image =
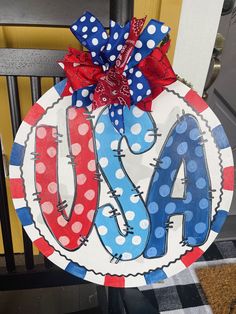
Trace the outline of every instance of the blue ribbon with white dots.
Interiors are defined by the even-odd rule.
[[[99,65],[106,71],[113,66],[129,35],[130,23],[129,21],[123,26],[113,21],[110,21],[110,34],[109,37],[105,29],[99,20],[89,12],[85,12],[71,27],[71,31],[81,43],[84,46],[89,50],[94,64]],[[153,50],[166,36],[170,29],[161,22],[153,19],[151,19],[141,34],[135,45],[135,47],[127,64],[124,70],[123,75],[127,77],[130,90],[131,105],[135,105],[150,95],[151,95],[151,89],[148,80],[139,69],[138,66],[139,62],[148,56]],[[74,91],[72,99],[72,105],[82,107],[90,105],[96,85],[96,84]],[[122,104],[111,104],[109,107],[109,113],[111,121],[114,126],[120,134],[124,134],[124,129],[123,108]],[[86,93],[83,92],[85,88]],[[86,94],[85,98],[83,94]]]

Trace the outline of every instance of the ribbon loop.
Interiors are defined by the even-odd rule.
[[[111,20],[110,24],[110,35],[106,47],[103,51],[103,54],[107,63],[110,65],[108,66],[113,66],[120,52],[123,47],[125,42],[129,35],[130,26],[130,22],[126,23],[125,27],[118,24]]]
[[[90,51],[94,62],[94,64],[101,64],[99,65],[105,64],[101,53],[107,44],[108,40],[108,36],[103,26],[98,19],[88,12],[84,12],[86,13],[80,17],[70,28],[72,32],[81,43],[84,46]]]
[[[152,19],[145,28],[140,36],[139,40],[136,43],[135,49],[134,49],[130,60],[128,64],[129,69],[133,67],[138,64],[141,60],[146,58],[161,41],[165,38],[168,33],[170,29],[169,27],[165,26],[162,22],[155,20]]]

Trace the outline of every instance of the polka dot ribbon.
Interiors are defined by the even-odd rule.
[[[72,94],[72,105],[79,107],[86,107],[92,104],[93,109],[103,106],[108,106],[110,119],[115,128],[120,134],[124,134],[125,128],[123,114],[123,107],[135,105],[145,111],[151,111],[152,99],[156,97],[163,89],[163,87],[172,83],[176,80],[176,76],[166,56],[170,43],[168,42],[160,47],[155,48],[167,35],[170,29],[161,22],[153,19],[147,24],[142,33],[141,32],[146,18],[140,19],[133,18],[123,26],[113,21],[110,22],[110,37],[108,35],[100,21],[90,13],[86,11],[71,27],[71,31],[81,43],[89,51],[79,51],[73,48],[69,48],[69,53],[59,63],[65,71],[67,78],[67,82],[64,90],[61,96],[67,96]]]

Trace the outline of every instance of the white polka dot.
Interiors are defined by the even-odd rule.
[[[108,230],[106,226],[102,225],[98,227],[98,230],[99,234],[103,236],[107,234]]]
[[[77,113],[76,109],[72,108],[70,108],[70,110],[68,112],[68,116],[69,120],[74,120],[76,118],[77,114]]]
[[[134,123],[130,129],[131,133],[135,135],[137,135],[142,131],[142,127],[140,123],[136,123],[135,125]]]
[[[139,78],[139,77],[143,76],[142,75],[141,71],[137,71],[135,74],[135,76]]]
[[[97,38],[93,38],[92,40],[92,44],[95,46],[98,45],[98,39]]]
[[[76,31],[78,29],[77,25],[73,25],[72,28],[72,29]]]
[[[94,152],[94,143],[93,145],[94,141],[93,143],[93,138],[91,138],[88,143],[88,147],[91,152]]]
[[[81,152],[81,145],[79,143],[75,143],[71,145],[71,150],[73,155],[76,156]]]
[[[141,242],[141,237],[139,236],[133,236],[132,241],[133,244],[135,245],[139,245]]]
[[[96,26],[92,28],[92,32],[94,33],[98,31],[98,27]]]
[[[163,25],[161,27],[161,32],[165,34],[166,33],[168,32],[169,28],[167,26]]]
[[[112,254],[112,250],[109,246],[105,246],[107,251]]]
[[[132,80],[130,78],[128,81],[129,86],[130,85],[132,84]]]
[[[95,171],[96,169],[96,165],[95,160],[90,160],[88,163],[88,169],[91,171]]]
[[[122,169],[118,169],[117,171],[116,169],[115,175],[117,179],[121,179],[124,178],[125,175]]]
[[[122,45],[118,45],[117,48],[118,52],[119,51],[121,50],[123,46]]]
[[[114,111],[111,111],[110,115],[112,116],[110,117],[114,117]]]
[[[95,195],[95,191],[91,189],[87,191],[86,191],[84,195],[87,200],[90,200],[94,199]]]
[[[130,88],[130,95],[133,96],[133,92]]]
[[[134,195],[136,194],[132,194],[130,197],[130,201],[133,203],[135,203],[139,202],[139,197],[137,196]]]
[[[83,89],[81,93],[83,97],[87,97],[89,93],[90,92],[86,89]]]
[[[106,49],[106,50],[110,51],[108,50],[111,50],[111,44],[107,44]]]
[[[124,252],[122,255],[122,259],[125,260],[133,259],[132,258],[132,254],[128,252]]]
[[[126,219],[130,221],[132,221],[135,217],[135,213],[132,211],[127,211],[125,214]]]
[[[57,192],[57,184],[54,182],[50,182],[52,183],[49,183],[47,188],[49,192],[49,193],[54,194]]]
[[[96,52],[91,51],[93,52],[91,52],[92,57],[95,57],[96,56]]]
[[[51,202],[44,202],[41,206],[43,212],[47,214],[51,214],[53,210],[53,206]]]
[[[144,220],[141,220],[139,224],[142,230],[143,229],[144,230],[148,228],[149,224],[149,221],[146,219],[142,219]]]
[[[140,53],[136,53],[134,57],[136,61],[140,61],[142,59],[142,55]]]
[[[91,101],[93,101],[93,97],[94,97],[93,93],[90,93],[89,97]]]
[[[139,95],[137,98],[137,100],[138,102],[142,100],[142,96]]]
[[[112,216],[111,215],[110,211],[112,210],[111,207],[108,206],[104,207],[104,208],[102,212],[103,216],[108,217]]]
[[[88,130],[89,130],[89,126],[85,123],[81,124],[78,126],[78,132],[80,135],[84,135],[87,134]]]
[[[85,174],[81,174],[77,175],[77,183],[78,185],[82,185],[86,182],[87,178]]]
[[[103,168],[107,167],[108,163],[108,159],[105,157],[101,157],[103,158],[100,158],[99,162],[102,168]]]
[[[142,83],[139,83],[138,82],[137,87],[140,91],[143,87],[143,84]]]
[[[106,32],[104,31],[102,34],[103,39],[107,39],[108,37]]]
[[[87,213],[87,217],[90,222],[92,222],[94,217],[95,211],[96,210],[91,210]]]
[[[37,137],[41,139],[45,138],[47,134],[47,133],[46,129],[43,127],[39,127],[37,130]]]
[[[48,156],[52,158],[56,156],[56,149],[53,147],[49,147],[47,150],[47,152]]]
[[[114,190],[116,191],[116,195],[121,195],[119,196],[123,195],[123,189],[119,187],[116,187]]]
[[[76,204],[74,208],[74,210],[77,215],[81,215],[84,209],[84,205],[82,204]]]
[[[71,228],[74,233],[79,233],[81,231],[82,227],[82,223],[80,222],[76,222],[72,224]]]
[[[89,36],[86,34],[82,35],[83,38],[85,39]]]
[[[101,134],[102,134],[105,128],[105,127],[104,123],[101,122],[97,124],[96,127],[96,133]]]
[[[135,105],[132,111],[133,115],[137,118],[140,118],[144,113],[144,111],[140,109],[136,106]]]
[[[81,22],[84,22],[86,20],[86,16],[82,16],[80,19]]]
[[[111,19],[110,26],[113,27],[114,27],[116,23],[112,20]]]
[[[118,245],[123,245],[124,244],[126,239],[124,238],[126,237],[120,235],[116,237],[115,240]]]
[[[36,172],[40,174],[42,174],[46,171],[46,167],[44,163],[40,162],[36,164]]]
[[[122,115],[123,112],[122,109],[118,109],[117,113],[119,114],[117,115]]]
[[[133,143],[131,147],[132,151],[137,152],[139,152],[141,148],[141,145],[137,143],[134,143],[134,145]]]
[[[38,183],[36,183],[36,191],[38,192],[42,192],[42,186]]]
[[[147,46],[150,50],[151,49],[155,47],[155,42],[152,40],[148,40],[147,42]]]
[[[118,39],[118,32],[115,32],[113,37],[115,41],[116,40]]]
[[[146,93],[146,95],[150,95],[151,94],[151,90],[149,88]]]
[[[67,224],[68,223],[67,220],[65,220],[63,216],[59,216],[57,219],[57,223],[62,227],[65,227]]]
[[[127,33],[124,34],[124,39],[127,39],[129,35],[128,31]]]
[[[64,69],[64,64],[60,62],[58,63],[60,67],[61,66],[62,69]]]
[[[95,21],[95,17],[91,16],[93,17],[90,17],[90,22],[94,22]]]
[[[138,40],[135,45],[136,48],[141,48],[142,46],[142,42],[139,40]]]
[[[153,136],[151,136],[152,132],[150,131],[146,133],[144,139],[146,143],[150,143],[153,142]]]
[[[110,146],[112,150],[115,149],[117,149],[119,141],[117,140],[113,140],[115,141],[112,141]]]
[[[115,120],[115,125],[117,126],[119,124],[119,120]]]
[[[96,138],[96,147],[98,151],[100,148],[100,143]]]
[[[116,57],[115,55],[111,55],[109,59],[112,61],[113,61],[117,58]]]
[[[81,100],[77,100],[76,103],[76,107],[82,107],[83,103]]]
[[[154,34],[156,30],[156,27],[154,25],[150,25],[147,30],[149,34]]]
[[[61,244],[65,246],[69,244],[70,241],[68,237],[66,236],[61,236],[60,238],[59,236],[59,241]]]
[[[85,25],[82,29],[82,32],[86,32],[88,29],[87,25],[86,27]]]
[[[70,86],[69,91],[72,95],[73,93],[74,92],[72,87],[71,88]]]
[[[134,70],[132,67],[129,71],[130,74],[132,74]]]

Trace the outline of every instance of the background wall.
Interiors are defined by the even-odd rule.
[[[82,48],[75,37],[72,34],[69,29],[62,29],[35,27],[15,27],[5,26],[0,28],[0,48],[30,48],[53,49],[67,50],[68,47]],[[147,16],[147,22],[152,18],[161,20],[171,27],[171,33],[172,45],[169,53],[169,57],[171,61],[173,60],[178,29],[179,19],[181,11],[182,0],[135,0],[134,16],[139,17]],[[2,139],[3,147],[5,153],[9,159],[12,144],[13,140],[11,130],[10,114],[7,94],[6,79],[0,76],[0,135]],[[12,204],[9,193],[8,194],[10,209],[10,216],[12,231],[14,252],[23,252],[23,247],[21,233],[21,227]],[[30,83],[28,78],[18,78],[22,120],[31,106]],[[42,93],[54,85],[52,79],[48,78],[42,78]],[[2,239],[0,237],[0,253],[3,253]],[[9,191],[9,180],[6,179],[7,186]]]
[[[178,35],[176,48],[173,63],[174,70],[182,77],[193,84],[194,89],[201,95],[202,95],[206,79],[210,61],[214,45],[222,10],[224,0],[183,0],[182,9],[180,19]]]

